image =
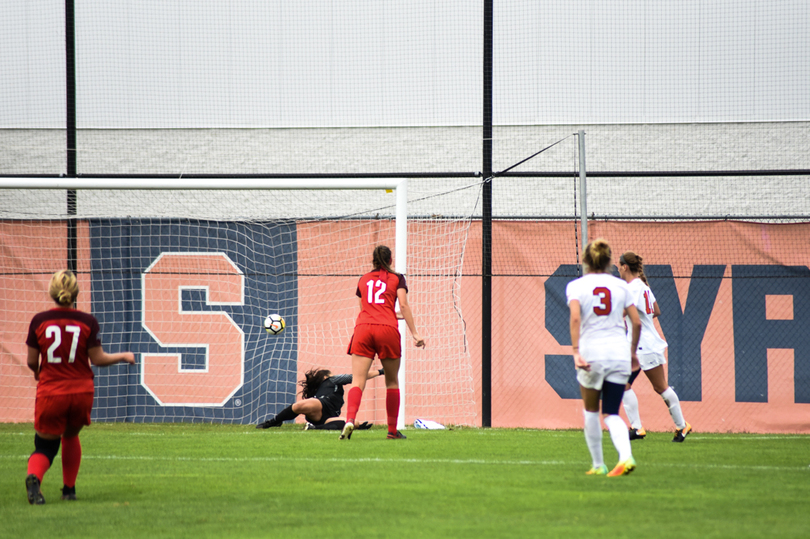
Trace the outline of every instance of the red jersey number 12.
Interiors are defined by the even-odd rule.
[[[384,298],[381,297],[386,289],[386,284],[380,280],[374,281],[369,280],[367,283],[368,291],[368,296],[367,300],[369,304],[384,304],[385,302]],[[376,292],[373,290],[376,286]]]

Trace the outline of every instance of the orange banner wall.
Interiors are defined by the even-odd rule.
[[[733,222],[672,223],[609,223],[590,223],[590,238],[603,237],[612,244],[615,258],[626,249],[642,254],[663,313],[658,329],[670,343],[669,380],[681,396],[685,417],[698,432],[810,433],[810,380],[806,380],[808,346],[801,345],[810,332],[800,324],[808,318],[807,273],[810,260],[810,224],[768,225]],[[581,401],[564,395],[574,381],[569,347],[559,327],[567,327],[567,313],[547,291],[563,283],[558,271],[575,264],[575,223],[495,221],[493,231],[492,425],[497,427],[582,428]],[[25,335],[32,314],[51,307],[46,290],[51,273],[64,267],[66,256],[66,224],[37,222],[36,239],[27,222],[0,222],[3,281],[0,297],[3,318],[0,355],[0,403],[3,421],[32,421],[36,383],[26,365]],[[459,301],[463,325],[454,309],[434,319],[441,320],[422,330],[429,343],[443,342],[448,355],[420,363],[424,370],[411,372],[408,381],[425,396],[407,403],[418,408],[406,419],[448,417],[471,418],[480,425],[481,366],[481,223],[473,223],[466,246]],[[370,253],[333,257],[333,247],[318,246],[326,231],[299,227],[299,259],[300,323],[320,330],[299,344],[299,370],[329,361],[335,371],[348,372],[351,364],[344,350],[354,324],[336,321],[357,308],[353,293],[356,281],[369,262]],[[666,407],[642,375],[634,386],[640,400],[640,410],[646,429],[660,431],[673,429]],[[447,291],[427,291],[437,285],[428,276],[437,268],[409,266],[412,303],[419,317],[419,309],[440,309],[427,298],[445,298]],[[416,260],[441,260],[444,246],[435,241],[415,242],[408,248]],[[382,422],[382,380],[373,380],[365,419]],[[89,253],[87,226],[79,224],[79,266],[87,276]],[[388,223],[367,224],[381,241],[393,243],[393,226]],[[346,254],[357,236],[338,227],[331,233]],[[472,383],[472,399],[459,401],[446,387]],[[90,311],[90,283],[81,278],[80,308]],[[412,238],[430,238],[430,222],[413,227]],[[324,310],[339,283],[344,301]],[[697,341],[692,358],[681,341],[691,338]],[[409,350],[410,357],[434,356],[434,350]],[[697,373],[684,371],[683,362],[700,365]],[[466,341],[447,337],[466,330]],[[779,344],[765,349],[756,339]],[[346,275],[345,283],[324,276]]]
[[[337,222],[299,223],[297,227],[298,255],[298,319],[301,330],[298,345],[297,380],[303,380],[305,372],[313,368],[331,370],[334,375],[352,373],[351,358],[346,352],[358,310],[358,301],[355,295],[357,281],[361,275],[370,269],[371,254],[365,242],[358,242],[356,237],[371,235],[380,243],[394,247],[394,223],[386,221],[374,221],[355,225]],[[385,424],[385,388],[383,377],[379,377],[368,382],[357,420]],[[305,418],[299,415],[298,422],[305,423]],[[375,361],[374,368],[380,368],[379,361]],[[303,398],[297,394],[296,400]]]
[[[735,336],[741,342],[740,332],[757,332],[758,328],[747,324],[770,324],[774,330],[795,333],[784,337],[788,342],[808,330],[790,322],[808,317],[803,301],[810,283],[806,275],[810,254],[810,225],[766,225],[732,222],[693,223],[589,223],[589,238],[605,237],[612,246],[615,260],[624,250],[633,250],[642,256],[646,267],[671,268],[679,306],[661,305],[663,313],[709,299],[689,295],[693,272],[707,265],[719,273],[717,290],[700,345],[700,388],[672,385],[679,394],[699,394],[699,400],[681,400],[684,415],[697,431],[782,433],[810,431],[810,404],[801,401],[805,379],[795,385],[794,372],[807,372],[806,357],[794,359],[794,350],[786,348],[767,349],[767,369],[750,379],[735,373],[736,363],[751,350],[735,350]],[[567,311],[547,310],[546,282],[561,266],[575,264],[570,254],[575,243],[573,223],[496,221],[493,227],[493,248],[492,425],[499,427],[582,428],[581,402],[576,398],[562,398],[546,380],[549,356],[570,356],[570,335],[563,345],[547,328],[567,325]],[[795,296],[785,293],[763,294],[764,320],[747,318],[738,308],[735,329],[734,289],[736,285],[738,303],[748,298],[741,293],[755,282],[744,270],[753,266],[771,268],[798,267],[798,275],[789,275],[774,284],[785,283],[795,288],[799,282],[802,292]],[[633,386],[639,396],[642,419],[647,430],[670,430],[674,428],[665,405],[642,375]],[[466,320],[476,320],[480,307],[480,289],[466,286],[463,293]],[[760,398],[763,402],[740,402],[738,392],[745,398]],[[656,285],[664,280],[651,279],[651,287],[661,301]],[[467,266],[464,273],[480,272],[480,266]],[[546,312],[555,312],[554,320],[546,320]],[[684,329],[690,318],[684,315]],[[658,330],[667,338],[659,323]]]
[[[420,222],[409,222],[407,283],[410,291],[408,295],[420,333],[429,345],[424,349],[414,348],[408,331],[405,339],[404,362],[401,378],[404,383],[404,422],[411,425],[416,418],[432,419],[448,424],[470,424],[476,421],[476,411],[472,360],[464,336],[464,323],[452,300],[456,291],[453,277],[468,230],[464,223]],[[305,371],[314,367],[331,369],[334,374],[351,373],[351,359],[346,353],[359,309],[356,287],[360,276],[372,269],[371,259],[374,244],[386,244],[396,253],[394,221],[299,223],[298,229],[299,313],[298,381],[303,379]],[[369,381],[357,420],[386,424],[384,379],[380,377]],[[357,237],[372,238],[371,242],[359,242]],[[470,337],[480,342],[479,334]],[[379,362],[375,360],[373,368],[379,368]]]
[[[36,384],[31,371],[27,366],[27,348],[25,342],[31,317],[38,312],[52,308],[54,304],[48,294],[48,286],[53,273],[67,267],[67,232],[66,223],[61,221],[38,221],[34,222],[18,221],[0,221],[0,247],[2,254],[0,269],[4,276],[0,288],[0,392],[0,421],[9,422],[33,421]],[[77,232],[80,270],[89,268],[88,260],[89,244],[86,224],[79,224]],[[78,300],[78,308],[90,311],[90,279],[86,272],[79,275],[80,294]]]

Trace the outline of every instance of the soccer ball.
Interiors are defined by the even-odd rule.
[[[286,326],[284,319],[280,315],[276,314],[269,314],[264,321],[263,326],[266,332],[270,334],[277,335],[283,332]]]

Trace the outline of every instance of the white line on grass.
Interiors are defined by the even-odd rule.
[[[767,435],[751,436],[743,434],[738,434],[730,438],[731,435],[722,436],[702,435],[694,436],[693,434],[689,436],[689,440],[707,440],[738,441],[757,440],[782,440],[786,439],[795,440],[807,440],[806,435]]]
[[[416,464],[504,465],[511,466],[587,466],[587,461],[533,460],[506,460],[460,459],[371,458],[341,458],[289,457],[284,456],[274,457],[163,457],[159,456],[83,455],[83,460],[103,460],[171,462],[303,462],[329,462],[341,464],[374,463],[393,464],[397,463]],[[721,464],[671,463],[661,462],[644,462],[641,466],[705,469],[749,470],[768,471],[809,471],[809,467],[773,466]],[[2,459],[26,460],[30,455],[0,455]]]

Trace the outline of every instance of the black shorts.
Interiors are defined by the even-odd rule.
[[[321,419],[315,422],[310,422],[315,425],[322,425],[329,419],[340,416],[341,411],[344,401],[343,397],[337,393],[329,396],[321,396],[315,397],[322,403],[322,412]]]
[[[618,384],[607,381],[604,381],[601,393],[602,403],[602,413],[609,415],[618,415],[623,396],[625,389],[625,384]]]
[[[627,385],[632,386],[632,385],[635,380],[639,375],[641,373],[641,369],[632,372],[629,379],[627,383]]]

